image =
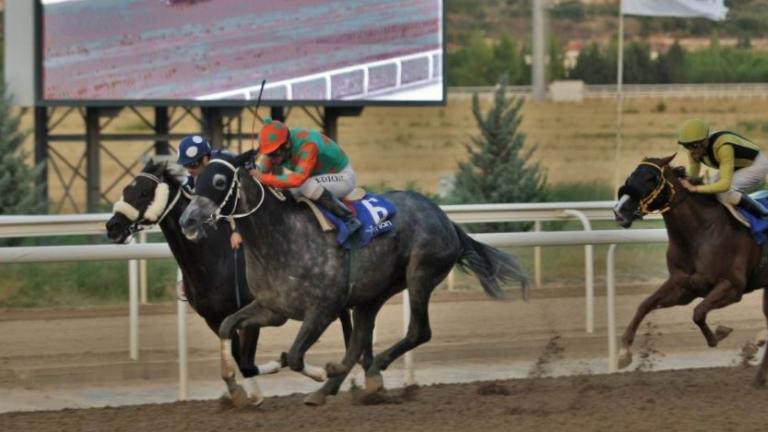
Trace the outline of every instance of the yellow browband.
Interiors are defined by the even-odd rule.
[[[669,185],[670,195],[666,203],[663,208],[657,210],[661,215],[671,209],[671,203],[676,192],[674,187],[670,181],[664,176],[663,168],[651,162],[644,161],[639,164],[651,166],[659,170],[661,177],[663,181],[658,184],[656,188],[645,197],[640,200],[639,207],[642,214],[645,215],[655,212],[647,207],[651,205],[651,204],[661,193],[665,185]]]

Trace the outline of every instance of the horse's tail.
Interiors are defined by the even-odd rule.
[[[520,281],[523,298],[527,301],[530,281],[526,272],[515,257],[498,249],[479,242],[472,238],[458,226],[453,224],[460,241],[462,250],[457,264],[464,270],[471,270],[480,281],[483,288],[487,294],[494,298],[505,298],[506,294],[500,285],[506,284],[512,281]]]

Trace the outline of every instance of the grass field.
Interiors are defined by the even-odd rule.
[[[368,107],[360,117],[342,118],[339,123],[339,140],[349,154],[362,184],[401,187],[411,184],[424,191],[436,192],[441,178],[454,174],[458,162],[466,158],[465,144],[478,132],[471,111],[471,96],[464,94],[451,94],[445,107]],[[588,100],[582,103],[527,102],[521,129],[528,137],[527,144],[539,146],[535,156],[545,168],[549,184],[584,182],[612,183],[615,175],[616,121],[616,103],[611,100]],[[633,99],[625,101],[623,137],[618,176],[623,180],[642,157],[668,155],[680,149],[673,143],[677,125],[689,117],[699,117],[711,122],[713,128],[729,128],[750,137],[763,146],[768,140],[767,100],[709,99]],[[133,163],[141,153],[151,147],[151,142],[109,142],[105,147],[126,165]],[[109,124],[105,131],[149,132],[134,114],[128,112]],[[102,190],[112,184],[121,171],[119,166],[102,150]],[[56,143],[51,146],[76,166],[84,150],[83,143]],[[300,109],[293,109],[288,117],[290,125],[314,127],[313,121]],[[77,116],[72,116],[56,130],[60,133],[82,132],[82,120]],[[62,196],[62,183],[50,168],[50,197],[55,202]],[[75,199],[82,208],[85,199],[84,181],[77,179],[73,182]],[[174,132],[195,132],[195,122],[188,118],[181,121]],[[118,197],[126,178],[107,195],[113,200]],[[65,182],[71,175],[71,170],[59,162]],[[251,118],[244,117],[244,129],[250,131]],[[152,109],[141,109],[142,114],[152,119]],[[74,211],[70,203],[61,208],[64,213]],[[685,158],[680,155],[674,163],[685,164]],[[267,110],[262,108],[260,115],[267,115]],[[244,141],[243,146],[247,149],[251,144]],[[31,119],[24,123],[31,128]]]

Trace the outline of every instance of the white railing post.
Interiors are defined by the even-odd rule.
[[[405,385],[411,385],[416,383],[414,369],[414,358],[413,351],[409,351],[404,354],[405,380]],[[402,294],[403,308],[402,306],[403,320],[403,336],[407,335],[411,312],[410,309],[409,298],[409,294],[406,288]]]
[[[540,288],[542,286],[541,267],[541,246],[534,246],[534,284],[536,288]],[[537,219],[534,223],[534,232],[541,232],[541,221]]]
[[[594,332],[594,256],[593,245],[584,245],[585,257],[585,294],[586,310],[585,314],[586,326],[586,332],[590,334]],[[565,214],[576,217],[581,221],[584,231],[591,231],[591,223],[585,214],[581,211],[568,209],[564,211]]]
[[[129,355],[132,360],[138,360],[139,356],[138,342],[139,334],[139,277],[139,269],[138,260],[132,259],[128,263],[129,271]],[[131,240],[131,243],[135,243],[135,240]]]
[[[148,304],[147,281],[147,261],[142,258],[139,262],[139,280],[140,300],[141,304]],[[140,244],[145,244],[147,241],[147,235],[145,231],[141,231],[138,235],[138,240]]]
[[[187,337],[186,318],[187,310],[185,296],[183,288],[183,277],[180,269],[177,269],[176,287],[177,295],[177,320],[178,342],[179,383],[179,401],[187,400],[188,396],[188,352]]]
[[[608,371],[611,373],[618,371],[617,362],[617,345],[616,334],[615,311],[615,280],[614,267],[616,244],[611,244],[608,249],[606,260],[606,301],[607,321],[608,347]]]

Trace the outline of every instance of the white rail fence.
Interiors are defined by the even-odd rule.
[[[651,98],[698,98],[709,99],[713,98],[764,99],[768,98],[768,84],[762,83],[713,83],[706,84],[624,84],[622,88],[623,97],[632,99]],[[584,85],[584,99],[611,99],[616,98],[616,84],[606,85]],[[469,95],[473,93],[490,94],[496,89],[491,86],[481,87],[448,87],[448,95]],[[508,86],[508,90],[511,94],[521,97],[530,97],[532,93],[531,86]]]
[[[594,329],[594,279],[593,244],[610,244],[606,264],[607,291],[608,363],[609,372],[615,370],[617,350],[616,346],[614,304],[615,291],[613,254],[616,244],[666,242],[666,230],[660,229],[591,231],[590,220],[608,220],[614,218],[610,210],[613,201],[598,202],[470,205],[446,206],[442,207],[456,223],[521,222],[535,221],[539,228],[542,221],[559,220],[575,217],[583,224],[584,231],[508,233],[484,233],[471,235],[477,240],[490,245],[504,247],[535,246],[535,279],[540,280],[540,260],[538,247],[550,246],[585,245],[585,256],[586,331],[592,333]],[[97,245],[6,247],[0,248],[0,263],[15,263],[116,260],[129,260],[129,351],[131,359],[137,360],[139,355],[138,321],[139,317],[139,260],[173,257],[166,243],[132,244],[127,245]],[[104,225],[110,214],[92,214],[64,216],[0,216],[0,237],[17,237],[104,233]],[[180,400],[187,399],[186,305],[180,301],[177,307],[179,339]],[[406,381],[413,382],[414,364],[412,353],[408,353],[405,359],[407,376]],[[407,327],[410,314],[407,298],[403,300],[404,332]]]

